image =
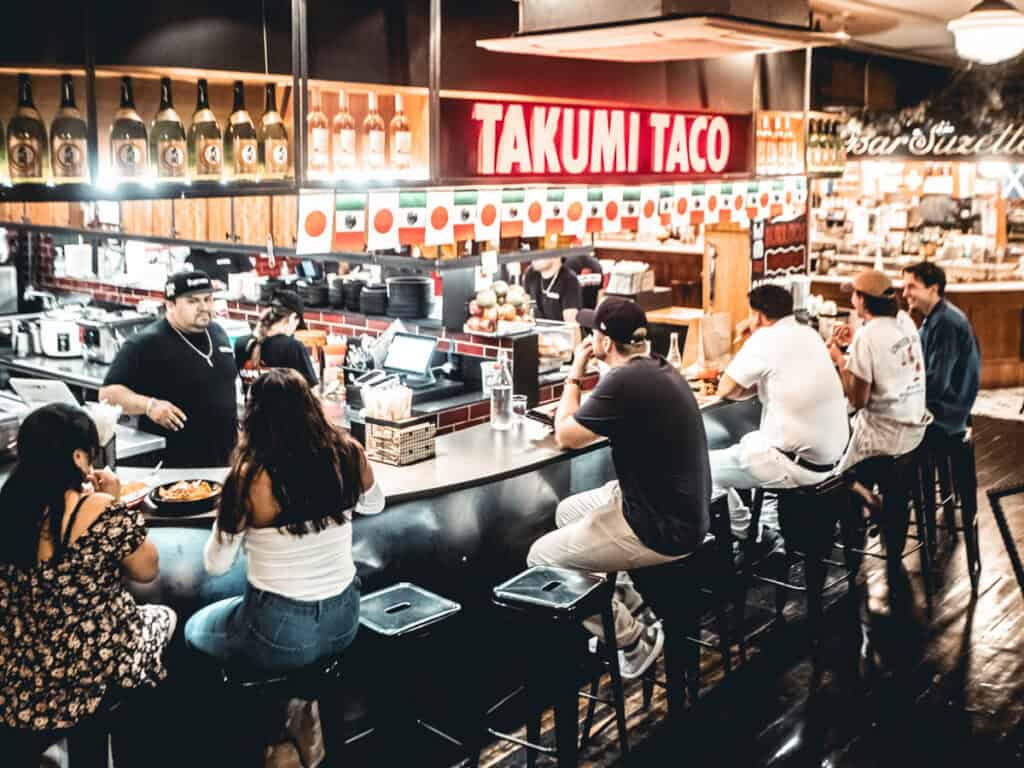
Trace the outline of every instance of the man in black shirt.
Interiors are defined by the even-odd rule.
[[[577,349],[571,377],[567,378],[555,420],[555,437],[561,448],[580,448],[602,435],[610,439],[617,481],[561,501],[556,514],[558,529],[535,542],[527,558],[531,565],[550,564],[587,572],[623,571],[669,562],[695,550],[708,532],[711,483],[706,434],[697,403],[685,380],[661,357],[648,354],[645,315],[635,302],[610,296],[595,311],[584,310],[579,313],[580,324],[594,331]],[[613,606],[622,677],[633,678],[642,674],[659,655],[664,638],[659,625],[645,627],[618,598]],[[591,355],[611,367],[581,407],[580,402],[581,378]],[[601,621],[596,616],[585,623],[593,634],[601,636]]]
[[[559,258],[534,260],[524,279],[524,288],[533,301],[535,316],[543,319],[570,322],[574,322],[581,305],[581,286],[575,274],[569,269],[564,267]]]
[[[212,282],[203,272],[180,272],[169,277],[165,287],[165,316],[125,342],[115,359],[100,390],[100,398],[121,406],[125,414],[140,415],[142,429],[164,436],[167,442],[164,457],[166,467],[226,466],[237,439],[237,419],[235,389],[236,370],[230,342],[222,328],[212,321]]]

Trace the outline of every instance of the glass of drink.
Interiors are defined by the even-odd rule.
[[[521,423],[525,420],[528,407],[526,395],[513,395],[512,400],[512,410],[513,416],[516,421]]]

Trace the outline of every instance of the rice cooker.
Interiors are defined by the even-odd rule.
[[[45,356],[59,358],[70,358],[81,357],[82,351],[77,316],[61,311],[56,311],[45,315],[39,319],[40,337],[42,351]]]

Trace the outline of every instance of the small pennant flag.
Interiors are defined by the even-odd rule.
[[[599,233],[603,231],[604,225],[603,190],[600,188],[589,188],[587,191],[587,201],[585,205],[586,229],[586,233]]]
[[[707,204],[704,185],[691,185],[688,192],[689,198],[689,224],[696,225],[702,224],[705,220]]]
[[[640,188],[636,187],[630,187],[622,190],[622,202],[620,214],[620,226],[622,231],[636,232],[638,230],[641,207],[641,201],[642,193]]]
[[[704,223],[709,224],[714,224],[722,221],[721,213],[722,209],[721,184],[716,182],[705,184],[705,210]]]
[[[770,193],[770,209],[769,213],[772,219],[783,215],[785,202],[785,191],[781,182],[773,182],[773,188]]]
[[[475,240],[480,241],[496,241],[500,239],[502,200],[502,191],[498,189],[482,189],[477,192],[477,215],[475,229]]]
[[[427,195],[427,208],[426,231],[423,243],[430,246],[447,245],[454,242],[454,192],[450,190],[428,190]]]
[[[646,186],[641,188],[640,213],[638,231],[642,233],[657,233],[660,228],[659,202],[660,188],[653,186]]]
[[[298,214],[298,235],[296,249],[296,255],[327,253],[331,250],[334,207],[334,191],[312,191],[302,190],[299,195]]]
[[[621,219],[623,208],[623,189],[619,187],[606,187],[602,189],[603,201],[603,231],[607,233],[613,233],[621,231]]]
[[[746,212],[748,220],[754,221],[760,218],[760,205],[759,201],[760,197],[759,186],[756,182],[749,182],[746,187]]]
[[[565,208],[566,192],[565,188],[548,188],[544,205],[545,235],[557,235],[562,233],[564,229],[566,212]]]
[[[366,195],[359,193],[340,193],[335,194],[335,220],[334,249],[348,251],[363,251],[366,241]]]
[[[581,187],[573,187],[565,190],[564,197],[564,221],[562,230],[564,234],[582,237],[587,230],[587,212],[588,202],[587,197],[588,189]]]
[[[525,211],[522,234],[527,237],[543,237],[546,232],[545,210],[547,195],[547,190],[543,188],[529,188],[525,190],[524,201]]]
[[[475,238],[479,194],[477,190],[470,189],[468,190],[455,190],[453,197],[453,235],[455,240],[471,240]]]
[[[525,207],[526,195],[524,189],[507,189],[502,191],[501,202],[501,222],[500,231],[501,237],[514,237],[523,235],[523,224],[525,217]]]
[[[675,201],[673,187],[666,186],[659,189],[658,211],[660,223],[664,226],[670,226],[672,222],[672,212]]]
[[[687,226],[691,223],[689,217],[690,211],[690,184],[678,184],[674,186],[674,200],[672,210],[672,224],[676,226]]]
[[[401,245],[424,245],[427,227],[427,193],[423,191],[410,191],[408,192],[399,192],[399,208],[397,213],[399,240]]]
[[[399,192],[370,192],[368,198],[367,213],[369,225],[367,232],[367,246],[370,251],[383,250],[399,248],[398,220]]]

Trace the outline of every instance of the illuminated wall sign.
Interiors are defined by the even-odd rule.
[[[750,230],[751,244],[751,278],[753,287],[768,280],[795,274],[806,274],[807,222],[803,216],[789,220],[770,222],[762,219],[751,222]]]
[[[751,116],[647,110],[615,107],[480,100],[442,99],[442,176],[448,179],[530,177],[540,180],[607,180],[647,177],[686,179],[750,172]]]
[[[944,121],[907,129],[904,133],[893,135],[870,129],[847,137],[846,143],[848,159],[887,158],[958,159],[977,159],[989,157],[1024,157],[1024,123],[1012,123],[999,130],[981,134],[963,132],[950,122]]]

